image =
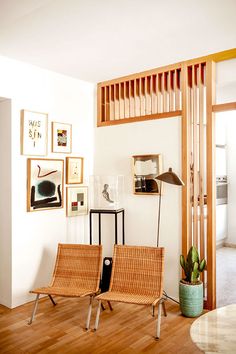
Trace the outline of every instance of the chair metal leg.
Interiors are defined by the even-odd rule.
[[[154,339],[158,340],[160,338],[160,334],[161,318],[162,302],[160,301],[158,305],[158,312],[157,327],[156,338]]]
[[[163,299],[162,303],[162,307],[163,311],[165,317],[167,317],[167,314],[165,306],[165,302]]]
[[[87,318],[86,325],[86,330],[87,330],[89,329],[91,316],[92,308],[93,296],[90,296],[90,301],[89,305]]]
[[[155,307],[156,306],[152,305],[152,317],[155,317]]]
[[[101,305],[102,311],[105,311],[105,307],[102,302]]]
[[[38,294],[37,293],[35,302],[31,317],[28,323],[30,326],[32,323],[37,309],[37,307],[40,294]]]
[[[98,327],[100,314],[101,304],[101,300],[99,300],[98,305],[96,317],[94,329],[96,331]]]
[[[57,304],[54,300],[52,296],[49,294],[48,295],[49,297],[54,306],[58,305]]]
[[[113,311],[112,305],[111,305],[110,301],[107,301],[110,311]]]

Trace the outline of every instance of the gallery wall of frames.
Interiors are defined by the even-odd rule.
[[[66,213],[67,217],[77,216],[87,214],[88,210],[88,187],[83,184],[84,158],[77,156],[63,156],[65,154],[72,154],[72,125],[60,122],[54,122],[48,123],[48,114],[23,109],[21,112],[21,155],[29,156],[27,159],[27,211],[31,212],[56,209],[64,207],[64,190],[66,184]],[[48,154],[48,138],[50,133],[51,135],[51,152],[61,154],[64,158],[47,158]]]

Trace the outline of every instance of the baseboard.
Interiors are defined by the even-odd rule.
[[[217,242],[216,243],[216,249],[221,249],[219,248],[225,247],[226,238],[225,238]]]
[[[236,248],[236,244],[225,242],[224,243],[224,247],[235,248]]]

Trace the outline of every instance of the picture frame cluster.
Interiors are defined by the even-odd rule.
[[[27,212],[46,210],[60,209],[64,207],[64,159],[43,158],[48,155],[48,114],[26,110],[21,110],[21,154],[29,156],[40,156],[27,159]],[[69,217],[87,214],[88,210],[88,187],[83,185],[84,161],[84,157],[66,156],[65,180],[68,185],[66,188],[66,215]],[[72,150],[72,125],[67,123],[51,122],[51,153],[71,154]],[[82,186],[75,186],[78,184]]]

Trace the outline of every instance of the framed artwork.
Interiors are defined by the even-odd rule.
[[[29,212],[43,210],[62,208],[63,206],[63,193],[64,171],[64,160],[60,159],[39,159],[29,158],[27,162],[27,211]]]
[[[159,194],[160,186],[160,181],[155,178],[162,173],[162,160],[160,154],[151,154],[149,155],[139,155],[133,156],[133,190],[134,194],[141,194],[139,195],[148,194],[146,195],[155,194]]]
[[[47,146],[48,124],[48,114],[24,110],[21,110],[21,155],[26,155],[47,156]]]
[[[67,191],[66,196],[67,194],[67,202],[66,200],[67,209],[66,207],[68,217],[76,216],[86,214],[88,213],[88,188],[86,187],[67,187]]]
[[[83,183],[83,165],[84,159],[81,157],[66,157],[66,184],[78,184]]]
[[[72,143],[72,126],[73,125],[64,123],[52,122],[52,152],[59,153],[71,153]]]

